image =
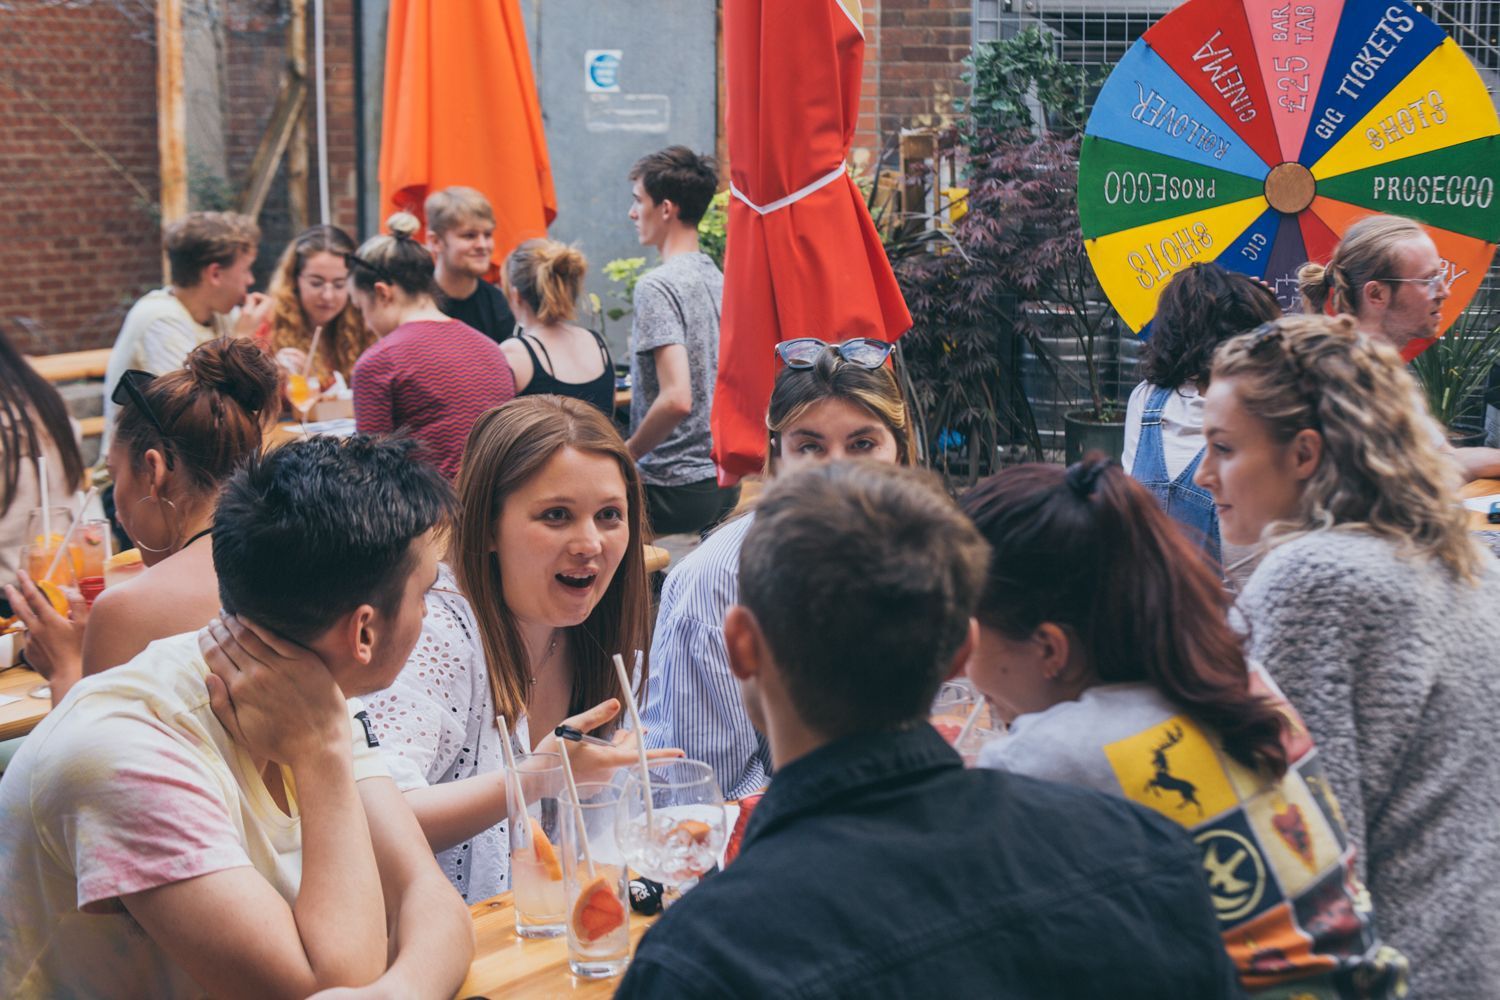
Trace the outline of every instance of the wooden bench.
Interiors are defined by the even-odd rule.
[[[36,357],[28,357],[28,361],[34,369],[49,381],[54,383],[93,378],[101,379],[105,376],[111,348],[98,349]]]

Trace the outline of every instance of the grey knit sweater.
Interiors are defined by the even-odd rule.
[[[1360,856],[1382,936],[1411,959],[1413,996],[1460,1000],[1500,999],[1500,564],[1489,558],[1479,586],[1460,583],[1437,562],[1401,553],[1397,544],[1362,531],[1318,531],[1285,543],[1265,556],[1238,601],[1250,631],[1250,655],[1267,668],[1302,714],[1318,746]]]

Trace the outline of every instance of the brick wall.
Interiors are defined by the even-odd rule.
[[[110,346],[128,307],[140,294],[162,282],[157,214],[158,179],[155,22],[151,5],[90,3],[74,6],[0,5],[0,192],[0,320],[25,352],[41,354]],[[238,192],[270,115],[285,62],[287,0],[228,0],[224,6],[224,148],[227,186],[218,184],[217,197]],[[332,221],[358,238],[354,0],[326,0],[326,82]],[[263,280],[293,233],[284,163],[259,219],[264,237],[256,271]],[[309,133],[309,210],[311,222],[319,221],[316,139],[311,88],[306,111]],[[192,195],[197,208],[213,186],[196,183]],[[309,73],[313,68],[313,32],[309,2]]]
[[[854,144],[856,164],[868,161],[899,129],[935,125],[954,120],[953,101],[965,92],[963,59],[971,53],[972,0],[865,0],[866,59],[859,125]]]
[[[49,353],[109,344],[131,300],[161,280],[155,208],[158,188],[154,45],[140,37],[142,22],[107,4],[59,7],[27,3],[0,10],[0,196],[0,320],[24,352]],[[33,335],[16,319],[32,320],[39,332]],[[131,180],[150,197],[144,200]]]

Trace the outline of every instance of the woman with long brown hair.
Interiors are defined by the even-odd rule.
[[[1326,782],[1322,760],[1296,713],[1264,673],[1251,667],[1226,617],[1228,599],[1214,572],[1147,491],[1112,461],[1094,457],[1069,468],[1031,464],[1003,470],[965,494],[960,503],[992,547],[990,570],[977,615],[980,633],[967,673],[1009,725],[1009,734],[984,748],[979,764],[1117,794],[1154,810],[1187,828],[1198,846],[1226,943],[1246,989],[1255,993],[1292,984],[1311,993],[1368,997],[1398,996],[1406,962],[1377,940],[1339,808]]]
[[[452,533],[417,646],[394,686],[366,702],[394,772],[451,882],[472,902],[505,890],[508,884],[507,800],[497,716],[504,716],[524,752],[555,750],[554,728],[561,723],[613,740],[609,749],[578,743],[571,751],[580,780],[636,761],[635,733],[616,730],[623,696],[611,658],[618,652],[629,662],[648,640],[650,595],[643,558],[644,526],[641,484],[622,439],[599,411],[575,399],[536,395],[485,412],[468,436],[458,486],[462,511]],[[652,756],[680,756],[672,749]]]
[[[336,372],[349,382],[356,361],[378,338],[366,326],[350,295],[347,257],[355,251],[355,243],[342,229],[328,225],[317,225],[303,231],[286,248],[270,281],[269,315],[256,336],[283,368],[295,373],[310,372],[326,390]],[[316,356],[309,359],[314,333],[321,327]]]

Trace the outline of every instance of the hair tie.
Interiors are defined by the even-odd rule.
[[[1065,480],[1068,486],[1079,499],[1086,500],[1094,493],[1098,480],[1105,470],[1114,463],[1110,458],[1078,461],[1067,469]]]

